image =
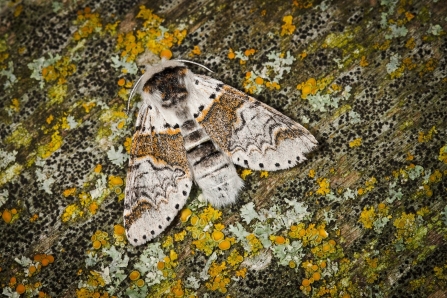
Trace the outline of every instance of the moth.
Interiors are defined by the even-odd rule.
[[[243,181],[236,172],[235,165],[256,170],[272,171],[290,168],[306,160],[305,155],[316,147],[317,142],[313,135],[302,126],[281,113],[250,96],[211,77],[194,74],[181,61],[165,60],[159,64],[148,66],[133,89],[142,96],[142,103],[136,121],[136,130],[133,136],[126,185],[124,207],[124,224],[129,242],[135,246],[143,244],[160,234],[172,221],[185,204],[194,182],[201,189],[205,199],[215,207],[221,207],[234,202],[243,186]]]

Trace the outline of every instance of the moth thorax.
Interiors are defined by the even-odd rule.
[[[181,103],[187,98],[188,94],[185,84],[185,79],[187,68],[185,67],[178,66],[176,67],[169,67],[165,68],[161,71],[155,74],[144,84],[143,91],[152,94],[156,95],[155,98],[160,101],[159,103],[162,107],[167,108],[174,108]]]

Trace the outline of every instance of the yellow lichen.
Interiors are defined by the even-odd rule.
[[[253,173],[252,170],[248,169],[244,169],[241,174],[241,176],[240,174],[241,178],[245,180],[247,176],[251,175]]]
[[[320,178],[316,180],[319,185],[319,188],[317,189],[316,194],[323,195],[329,194],[330,192],[330,183],[328,179],[326,178]]]
[[[186,236],[187,232],[186,231],[182,231],[182,232],[174,234],[174,239],[176,242],[183,241],[185,236]]]
[[[267,178],[269,174],[267,171],[261,171],[260,174],[260,178]]]
[[[243,257],[240,255],[236,249],[233,249],[227,259],[227,261],[231,266],[235,267],[243,261]]]
[[[76,191],[76,187],[72,188],[71,188],[64,190],[63,195],[65,197],[72,196]]]
[[[439,160],[446,164],[447,164],[447,145],[446,145],[441,148],[440,149],[438,159]]]
[[[360,64],[361,67],[367,67],[369,64],[366,59],[366,56],[362,56],[359,64]]]
[[[374,207],[370,207],[369,209],[366,207],[364,207],[363,211],[362,211],[360,216],[359,221],[360,222],[363,224],[364,228],[371,229],[374,221],[375,221],[375,212]]]
[[[353,148],[361,146],[362,142],[362,138],[358,138],[350,142],[349,143],[349,147]]]
[[[290,15],[283,17],[283,21],[284,23],[281,28],[281,36],[288,35],[292,35],[296,28],[296,26],[292,24],[293,19],[294,18]]]
[[[190,57],[194,57],[195,55],[199,55],[201,54],[201,50],[200,50],[199,46],[196,45],[190,53],[189,55]]]

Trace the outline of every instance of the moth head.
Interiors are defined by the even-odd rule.
[[[160,79],[163,75],[165,73],[172,69],[180,69],[184,68],[187,73],[187,69],[184,64],[178,61],[174,60],[169,60],[163,59],[160,63],[151,65],[145,65],[145,70],[144,74],[140,77],[134,86],[129,96],[127,108],[128,113],[129,109],[130,100],[136,93],[143,94],[143,92],[154,94],[158,90],[160,94],[162,93],[157,86],[161,86],[162,82]]]
[[[190,80],[192,83],[192,74],[186,67],[183,62],[194,64],[199,66],[213,73],[213,71],[201,64],[187,60],[170,60],[162,59],[160,63],[151,65],[147,64],[145,72],[138,80],[131,92],[128,100],[127,113],[129,112],[130,99],[137,93],[142,94],[145,92],[148,94],[152,94],[156,97],[154,99],[162,105],[171,106],[183,100],[185,96],[185,91],[191,91],[191,87]]]

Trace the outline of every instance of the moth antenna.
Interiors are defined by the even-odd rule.
[[[203,65],[192,61],[180,59],[176,59],[178,60],[174,60],[176,61],[189,63],[197,65],[211,72],[211,73],[215,73],[214,72],[205,66]]]
[[[127,116],[129,114],[130,102],[130,101],[135,94],[140,82],[142,79],[143,75],[141,75],[140,78],[139,78],[131,91],[131,92],[129,96],[127,106],[126,112]]]

